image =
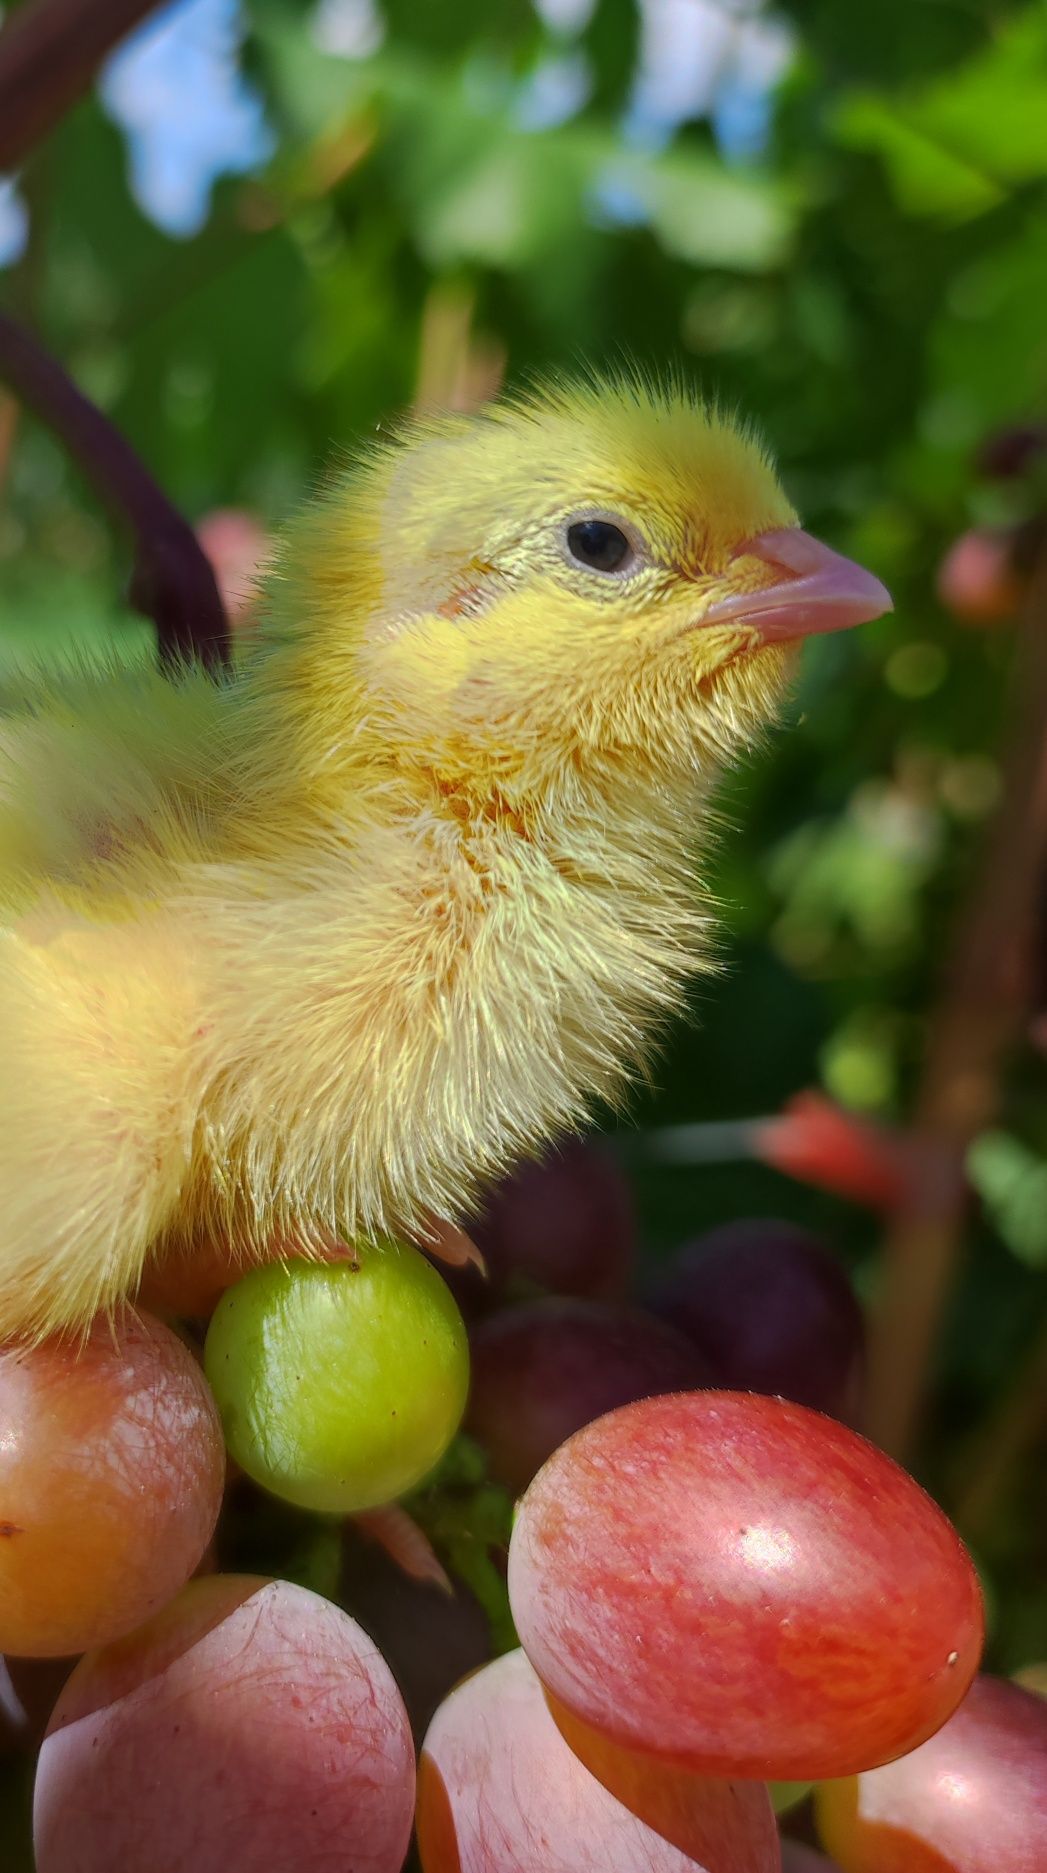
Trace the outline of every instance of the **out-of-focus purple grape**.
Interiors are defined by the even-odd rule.
[[[653,1394],[694,1389],[715,1379],[707,1362],[684,1336],[654,1316],[620,1304],[550,1296],[493,1315],[473,1330],[471,1391],[466,1426],[486,1450],[492,1474],[509,1488],[521,1492],[554,1450],[584,1424],[616,1407]]]
[[[399,1685],[416,1740],[420,1741],[438,1705],[458,1681],[488,1661],[492,1654],[489,1622],[478,1602],[465,1586],[456,1581],[453,1597],[432,1582],[412,1579],[372,1542],[357,1534],[350,1525],[345,1532],[341,1596],[348,1611],[374,1640]]]
[[[0,1748],[8,1741],[14,1747],[35,1750],[42,1739],[56,1701],[76,1662],[76,1657],[38,1659],[9,1656],[0,1661]]]
[[[470,1223],[468,1231],[486,1259],[492,1298],[513,1287],[594,1298],[614,1298],[626,1292],[632,1264],[635,1236],[634,1212],[628,1181],[607,1151],[594,1143],[571,1139],[539,1162],[523,1164],[491,1194],[483,1212]]]
[[[816,1849],[799,1842],[784,1838],[781,1844],[782,1860],[782,1873],[841,1873],[837,1865]]]
[[[777,1395],[853,1422],[858,1412],[864,1361],[864,1320],[845,1269],[814,1235],[784,1220],[754,1218],[728,1223],[681,1249],[652,1298],[656,1311],[694,1343],[725,1388]]]
[[[296,1585],[241,1576],[215,1576],[193,1583],[157,1617],[125,1639],[83,1658],[59,1698],[39,1760],[33,1811],[37,1873],[331,1873],[399,1873],[407,1849],[414,1798],[414,1757],[405,1709],[389,1670],[367,1634],[337,1607]]]
[[[983,443],[977,454],[977,466],[980,473],[989,478],[1010,479],[1024,475],[1039,457],[1047,453],[1047,426],[1041,423],[1026,423],[1014,425],[995,431]]]

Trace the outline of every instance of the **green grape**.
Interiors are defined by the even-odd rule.
[[[226,1294],[214,1314],[205,1345],[205,1368],[220,1409],[229,1450],[248,1475],[278,1496],[301,1506],[325,1512],[353,1513],[391,1501],[419,1482],[437,1464],[461,1421],[468,1385],[468,1355],[465,1328],[448,1288],[431,1264],[412,1247],[388,1243],[364,1250],[360,1265],[294,1262],[257,1268]]]

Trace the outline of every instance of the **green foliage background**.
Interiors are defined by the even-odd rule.
[[[759,162],[725,162],[705,121],[687,124],[657,153],[622,133],[640,31],[634,0],[599,0],[580,32],[558,40],[524,0],[386,0],[386,40],[373,55],[352,61],[322,55],[309,33],[311,9],[285,0],[248,0],[245,55],[278,137],[265,173],[218,186],[208,227],[188,243],[166,240],[131,202],[122,140],[93,101],[75,111],[26,175],[35,228],[29,253],[0,289],[42,332],[191,515],[238,505],[276,523],[301,497],[331,454],[415,396],[433,330],[467,320],[473,344],[503,349],[510,379],[587,360],[674,364],[763,426],[807,525],[880,573],[896,597],[892,618],[808,648],[790,727],[724,789],[733,832],[717,860],[727,971],[672,1040],[656,1090],[635,1102],[640,1138],[626,1139],[650,1258],[725,1217],[767,1212],[808,1220],[838,1246],[866,1294],[876,1285],[876,1220],[751,1164],[654,1171],[641,1134],[661,1122],[769,1112],[806,1085],[883,1119],[905,1118],[923,1054],[931,997],[998,780],[1012,634],[961,629],[934,598],[935,571],[950,540],[970,526],[1022,519],[1037,491],[978,478],[975,451],[995,427],[1047,417],[1047,8],[1038,0],[782,0],[798,52],[776,96],[770,141]],[[1014,1063],[1000,1136],[982,1142],[973,1170],[983,1194],[946,1330],[921,1474],[948,1505],[1042,1326],[1047,1245],[1047,1108],[1041,1064],[1030,1050]],[[26,422],[18,433],[0,506],[0,651],[4,657],[105,640],[144,655],[149,635],[119,601],[127,558],[54,442]],[[1042,1441],[1003,1490],[980,1556],[998,1593],[992,1661],[1001,1670],[1047,1656]],[[592,96],[574,118],[544,130],[521,128],[519,101],[537,65],[559,50],[588,60]],[[598,206],[608,177],[636,209],[624,222]]]

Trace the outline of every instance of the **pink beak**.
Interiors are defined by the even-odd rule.
[[[753,627],[766,643],[844,629],[874,619],[893,609],[891,597],[881,582],[856,563],[839,554],[796,527],[766,532],[742,544],[732,557],[753,557],[764,561],[782,576],[756,591],[731,595],[714,603],[702,616],[701,625],[735,621]]]

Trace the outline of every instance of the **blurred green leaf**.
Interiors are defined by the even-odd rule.
[[[1013,1136],[999,1130],[983,1133],[971,1148],[967,1161],[968,1174],[1002,1240],[1021,1261],[1034,1268],[1047,1269],[1047,1159],[1041,1158]]]
[[[631,187],[648,210],[654,228],[670,254],[693,265],[735,268],[743,272],[764,271],[781,265],[789,254],[795,219],[788,192],[779,181],[750,170],[731,170],[720,160],[698,149],[681,147],[649,162],[639,158],[621,163],[619,173],[624,186]]]
[[[596,0],[582,41],[593,73],[593,103],[599,111],[614,111],[624,107],[634,76],[640,40],[640,14],[633,0]]]
[[[886,164],[901,207],[907,212],[963,219],[995,207],[1004,199],[1007,187],[1047,176],[1047,11],[1037,6],[1015,15],[977,56],[947,75],[934,78],[922,91],[905,92],[897,99],[871,92],[858,92],[843,100],[834,117],[835,130],[845,144],[879,153]]]
[[[938,215],[959,220],[977,215],[999,204],[1005,191],[973,161],[941,144],[933,127],[918,109],[907,110],[875,94],[856,94],[844,102],[834,116],[834,129],[842,142],[854,148],[872,151],[883,158],[900,206],[907,213]]]

